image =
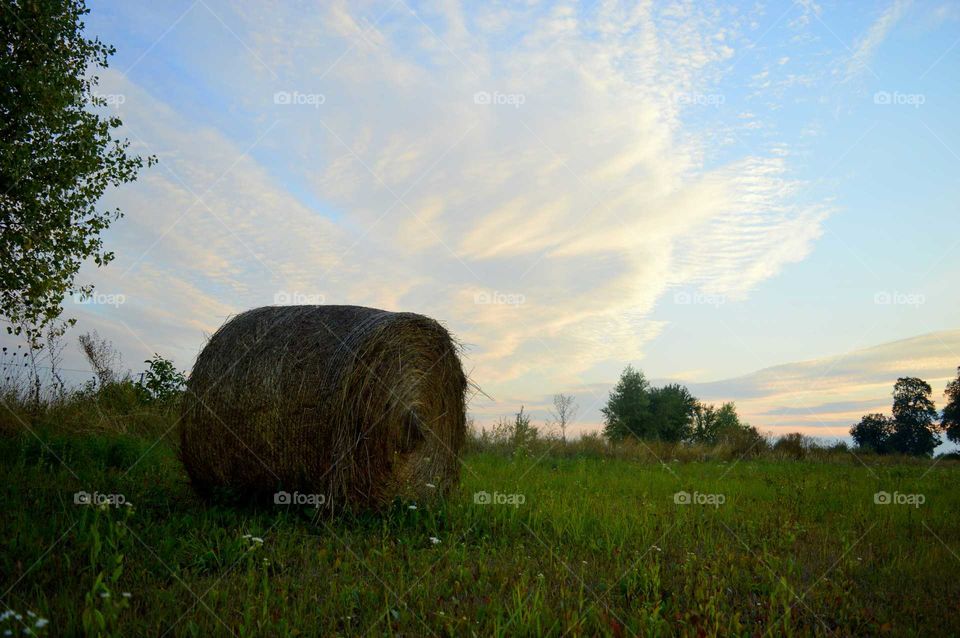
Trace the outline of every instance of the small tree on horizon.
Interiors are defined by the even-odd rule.
[[[890,438],[890,443],[896,451],[907,454],[923,456],[930,456],[936,447],[941,443],[941,439],[937,433],[940,427],[937,421],[938,413],[931,397],[932,387],[922,379],[911,377],[897,379],[893,392],[894,400],[892,412],[895,424],[893,433]]]
[[[890,439],[895,427],[892,419],[882,414],[875,413],[863,416],[860,422],[851,428],[850,433],[859,448],[867,449],[878,454],[883,454],[891,452]]]
[[[896,453],[920,456],[930,456],[941,441],[938,432],[941,428],[941,424],[937,422],[938,413],[931,397],[932,389],[928,383],[916,377],[902,377],[897,379],[893,391],[892,419],[881,414],[870,414],[863,417],[850,431],[858,446],[869,449],[879,454]]]
[[[509,440],[515,451],[525,451],[530,444],[535,442],[540,435],[536,428],[530,421],[530,415],[523,412],[523,406],[520,406],[520,411],[513,416],[513,423],[509,423],[506,427],[508,432]]]
[[[942,413],[941,427],[946,433],[949,440],[953,442],[960,442],[960,367],[957,368],[957,378],[948,383],[945,389],[945,394],[948,401]]]
[[[629,365],[623,371],[617,384],[610,394],[606,405],[601,411],[604,416],[604,434],[610,441],[621,441],[630,435],[639,438],[654,438],[655,433],[649,430],[649,412],[650,408],[649,385],[643,373]]]
[[[550,415],[559,428],[561,432],[561,437],[564,442],[566,441],[566,430],[569,425],[575,418],[579,408],[574,397],[571,395],[560,393],[553,396],[553,409]]]
[[[724,437],[735,434],[747,427],[741,421],[737,413],[733,402],[727,402],[718,408],[714,405],[710,405],[697,401],[693,409],[693,415],[689,439],[693,442],[711,445],[719,443]]]
[[[654,388],[649,391],[650,401],[650,417],[652,421],[652,428],[658,438],[665,441],[676,442],[688,439],[692,432],[692,424],[698,402],[692,395],[687,388],[678,384],[671,384],[658,388]]]

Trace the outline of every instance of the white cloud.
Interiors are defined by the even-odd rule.
[[[216,76],[232,93],[217,97],[232,108],[208,122],[151,85],[108,74],[105,81],[128,96],[123,115],[131,130],[163,163],[112,198],[129,213],[108,238],[119,257],[107,270],[86,273],[103,286],[135,290],[137,300],[117,315],[151,346],[190,354],[231,312],[271,303],[277,290],[323,295],[328,303],[354,303],[423,312],[443,319],[470,347],[468,363],[481,387],[498,397],[537,394],[566,384],[595,382],[604,362],[636,360],[664,325],[647,318],[657,299],[676,283],[739,297],[805,254],[818,236],[825,211],[800,204],[783,147],[707,164],[712,136],[686,124],[700,97],[714,95],[737,38],[719,16],[686,2],[629,9],[608,2],[589,12],[570,6],[516,8],[534,27],[521,31],[502,6],[467,11],[451,1],[412,12],[405,5],[336,3],[315,15],[258,0],[240,6],[238,36],[250,50],[224,31],[183,52],[199,79]],[[277,90],[323,95],[323,105],[274,104]],[[524,302],[477,304],[483,291]],[[235,49],[208,66],[203,47]],[[492,103],[476,103],[480,92]]]

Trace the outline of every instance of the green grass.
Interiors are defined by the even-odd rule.
[[[0,438],[0,487],[4,511],[0,521],[0,589],[3,604],[24,616],[0,622],[17,634],[36,620],[27,611],[51,621],[37,634],[142,636],[433,635],[439,636],[632,635],[954,635],[958,633],[960,525],[960,467],[955,462],[883,464],[867,468],[852,457],[842,462],[770,460],[651,463],[625,459],[547,454],[544,458],[472,452],[464,460],[462,488],[441,507],[412,509],[401,503],[385,514],[316,521],[304,510],[208,506],[191,493],[172,446],[129,434],[40,434],[45,443],[26,433]],[[122,494],[134,507],[101,508],[73,504],[76,491]],[[924,494],[923,506],[875,505],[876,491]],[[724,494],[722,506],[674,504],[676,491]],[[474,492],[524,495],[522,505],[475,504]]]

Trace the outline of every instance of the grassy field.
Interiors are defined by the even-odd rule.
[[[210,507],[193,495],[170,443],[132,435],[44,433],[14,433],[0,437],[0,465],[2,498],[0,574],[5,612],[0,628],[18,636],[28,627],[40,635],[192,636],[399,635],[429,636],[640,635],[956,635],[958,631],[960,524],[960,467],[953,461],[885,463],[848,457],[829,461],[754,460],[662,463],[573,453],[567,449],[514,455],[475,451],[465,456],[461,490],[442,506],[428,509],[404,502],[382,516],[313,521],[309,509]],[[126,499],[127,505],[99,507],[74,503],[79,490]],[[875,504],[878,490],[906,503]],[[493,503],[475,503],[477,492],[488,492]]]

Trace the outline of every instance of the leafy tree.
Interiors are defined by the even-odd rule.
[[[698,401],[694,408],[690,437],[691,442],[708,444],[712,444],[716,442],[717,432],[717,415],[719,410],[713,404],[706,404]]]
[[[860,422],[851,428],[850,432],[858,447],[866,449],[879,454],[884,454],[892,450],[890,440],[895,428],[894,421],[885,415],[876,413],[863,416]]]
[[[724,438],[746,427],[740,420],[736,412],[734,403],[730,402],[723,404],[719,409],[715,406],[697,402],[693,411],[692,428],[690,434],[690,441],[711,445],[718,443]]]
[[[892,419],[880,414],[865,415],[851,430],[851,434],[858,445],[881,454],[894,452],[928,457],[941,442],[938,432],[941,426],[937,422],[938,413],[931,398],[932,390],[929,384],[921,379],[912,377],[898,378],[894,386],[893,399]]]
[[[62,314],[62,300],[69,294],[90,295],[93,285],[76,286],[75,277],[83,261],[91,257],[99,267],[112,260],[113,254],[104,250],[100,234],[123,213],[99,209],[96,204],[107,187],[135,180],[144,158],[128,154],[129,141],[114,138],[111,131],[123,124],[117,116],[101,116],[95,109],[107,106],[106,98],[95,93],[99,78],[87,71],[105,68],[115,49],[95,39],[84,38],[82,17],[88,13],[84,0],[18,0],[5,3],[0,15],[0,141],[0,315],[9,320],[8,333],[24,334],[34,343],[40,342],[44,328]],[[148,167],[156,158],[148,157]]]
[[[733,402],[728,402],[723,404],[717,412],[717,428],[719,436],[721,439],[729,433],[745,429],[750,429],[753,427],[741,421],[737,413]]]
[[[176,369],[172,361],[164,358],[156,353],[153,358],[145,361],[148,365],[148,369],[143,375],[138,385],[145,402],[152,403],[169,403],[181,396],[186,382],[184,373]]]
[[[941,440],[937,433],[939,426],[937,422],[938,413],[931,398],[932,387],[920,378],[905,377],[897,380],[893,393],[894,400],[892,412],[894,421],[894,431],[890,438],[890,443],[894,450],[901,453],[915,455],[930,456]]]
[[[677,384],[672,384],[658,388],[654,388],[649,391],[650,405],[650,427],[658,439],[674,442],[688,439],[692,430],[692,423],[698,402],[691,394],[687,388]]]
[[[953,442],[960,442],[960,367],[958,367],[958,377],[946,385],[945,394],[949,400],[943,411],[942,417],[941,426],[946,432],[948,439]]]
[[[768,448],[767,440],[757,428],[741,421],[733,402],[725,403],[719,407],[698,402],[694,409],[691,433],[689,438],[691,442],[712,445],[722,444],[729,447],[734,453],[742,457],[755,456]]]
[[[649,384],[641,371],[635,369],[631,366],[627,366],[614,389],[610,394],[606,406],[601,410],[605,421],[604,434],[610,441],[620,441],[629,436],[640,438],[654,438],[655,433],[651,430]]]
[[[651,387],[642,372],[628,365],[609,397],[606,406],[602,409],[605,419],[604,435],[611,441],[620,441],[628,437],[662,440],[671,442],[694,441],[712,444],[718,442],[722,436],[738,436],[738,443],[747,440],[740,434],[748,434],[751,441],[760,436],[755,430],[740,423],[733,404],[729,403],[718,408],[700,403],[685,386],[677,384],[671,384],[660,387]]]

